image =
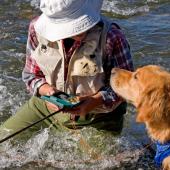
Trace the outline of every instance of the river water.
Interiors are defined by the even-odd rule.
[[[104,170],[108,169],[129,170],[156,170],[153,160],[153,152],[151,148],[155,148],[154,144],[147,148],[145,145],[151,143],[146,134],[144,125],[134,123],[136,111],[132,106],[129,106],[125,119],[124,127],[121,135],[117,136],[107,133],[102,132],[92,128],[85,128],[75,133],[69,132],[59,133],[54,135],[50,133],[48,128],[38,132],[27,141],[23,143],[18,143],[13,146],[8,142],[0,146],[0,169],[14,169],[18,170],[29,169],[31,170],[38,169],[50,170],[55,169],[81,169],[94,170],[99,169]],[[131,46],[131,50],[134,61],[135,68],[148,64],[155,64],[160,65],[170,70],[170,1],[166,0],[114,0],[104,0],[102,13],[112,18],[119,24],[125,33]],[[21,72],[23,68],[25,60],[25,50],[28,26],[30,19],[39,13],[38,4],[39,0],[0,0],[0,78],[0,122],[2,122],[15,112],[29,97],[24,84],[21,79]]]

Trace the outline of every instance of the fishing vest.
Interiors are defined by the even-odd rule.
[[[103,63],[104,49],[106,41],[106,37],[108,30],[110,27],[111,22],[106,19],[107,18],[102,18],[102,22],[103,22],[102,26],[98,24],[94,27],[88,31],[87,35],[82,44],[79,48],[74,51],[69,62],[68,69],[67,77],[66,81],[64,80],[65,56],[61,40],[55,42],[57,43],[52,43],[47,40],[39,35],[37,37],[39,44],[33,53],[32,57],[35,59],[38,65],[42,71],[48,84],[54,86],[58,89],[72,95],[91,95],[97,93],[101,87],[105,86],[104,82],[105,76],[103,67]],[[106,108],[104,105],[94,110],[95,113],[100,113],[109,112],[113,110],[113,108]]]

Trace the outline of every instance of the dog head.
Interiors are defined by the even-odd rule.
[[[115,92],[123,98],[131,103],[136,107],[138,111],[137,118],[136,117],[137,122],[153,123],[156,125],[159,123],[164,122],[165,126],[168,124],[170,125],[170,74],[162,68],[158,66],[153,65],[149,65],[140,68],[135,71],[136,72],[132,72],[125,70],[116,68],[112,70],[111,74],[110,81],[111,86]]]

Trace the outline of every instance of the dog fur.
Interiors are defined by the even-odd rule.
[[[133,105],[137,108],[137,112],[136,121],[141,123],[145,123],[149,136],[154,140],[164,143],[170,140],[170,73],[166,71],[162,68],[158,66],[154,65],[148,65],[137,69],[134,73],[126,70],[116,68],[112,70],[111,74],[110,81],[111,86],[116,93]],[[163,160],[163,169],[170,170],[170,155]]]

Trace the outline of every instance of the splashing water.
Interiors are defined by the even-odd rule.
[[[140,157],[144,155],[144,152],[141,152],[142,145],[134,138],[129,136],[124,135],[119,137],[114,137],[111,133],[100,132],[93,128],[84,128],[78,134],[73,132],[61,132],[53,134],[47,129],[42,130],[42,131],[30,139],[25,143],[18,143],[15,147],[10,144],[5,143],[3,154],[0,154],[0,167],[10,167],[13,165],[20,167],[28,163],[35,164],[40,167],[44,167],[48,166],[58,168],[67,169],[71,169],[76,167],[76,169],[90,169],[91,166],[95,169],[116,168],[122,167],[123,164],[127,166],[127,164],[134,164],[135,167],[140,159]],[[89,154],[89,149],[87,148],[87,145],[99,156],[95,157]],[[145,155],[151,155],[145,151]],[[86,139],[83,142],[83,147],[82,145],[82,140]]]
[[[117,1],[113,1],[105,0],[103,4],[102,10],[103,9],[105,11],[110,12],[108,13],[113,13],[118,15],[127,16],[125,17],[129,16],[136,15],[136,14],[149,12],[149,7],[148,5],[138,6],[134,6],[134,2],[133,5],[130,6],[129,4],[132,4],[128,2]],[[128,4],[123,6],[122,6],[122,3]]]
[[[91,169],[129,169],[133,170],[142,169],[158,169],[154,166],[153,155],[142,143],[150,143],[143,126],[135,123],[135,111],[130,107],[126,116],[123,131],[120,136],[113,136],[112,134],[99,131],[93,128],[85,128],[81,130],[76,134],[72,132],[59,132],[54,134],[48,129],[41,130],[32,136],[29,140],[21,141],[14,140],[8,141],[0,145],[0,168],[23,170],[27,165],[30,169],[43,168],[78,169],[88,170]],[[169,14],[170,3],[166,0],[148,0],[144,1],[138,0],[122,0],[118,1],[104,0],[102,11],[112,17],[125,30],[127,37],[130,42],[133,55],[136,66],[152,63],[159,64],[169,68],[169,61],[170,51],[168,47],[170,46],[169,37],[170,33]],[[0,80],[0,121],[2,122],[8,118],[11,114],[15,114],[16,110],[22,105],[29,96],[25,91],[25,86],[21,80],[21,72],[23,68],[28,25],[29,21],[32,17],[32,12],[37,12],[39,7],[39,0],[2,0],[0,8],[1,19],[0,22],[1,27],[0,32]]]
[[[104,0],[103,3],[102,10],[106,12],[112,13],[117,15],[126,16],[130,16],[142,13],[146,13],[149,12],[150,8],[150,5],[159,3],[159,1],[157,0],[149,0],[145,1],[137,0],[119,0],[121,1],[113,0]],[[39,8],[40,0],[31,0],[31,6],[32,6],[37,9]]]

